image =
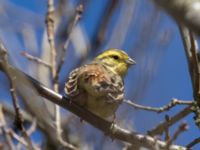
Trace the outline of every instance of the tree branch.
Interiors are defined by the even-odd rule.
[[[2,66],[4,70],[4,71],[7,76],[9,80],[10,87],[10,91],[12,98],[13,106],[15,110],[15,123],[16,127],[20,129],[22,133],[23,137],[27,142],[28,144],[28,148],[31,150],[35,150],[38,148],[34,147],[34,146],[29,136],[28,135],[24,126],[23,123],[24,122],[22,114],[21,114],[19,105],[16,90],[16,76],[14,74],[10,74],[10,69],[7,58],[7,51],[3,45],[1,43],[0,48],[0,54],[4,54],[4,57],[3,55],[1,56],[2,60],[0,60],[0,63],[3,63]]]
[[[190,114],[192,112],[191,107],[193,106],[187,106],[187,107],[183,109],[183,110],[179,112],[175,115],[172,117],[170,117],[170,120],[166,121],[161,123],[153,129],[148,131],[148,134],[152,136],[159,135],[161,135],[165,129],[172,125],[183,118]]]
[[[171,145],[173,141],[175,141],[180,134],[188,129],[188,125],[186,123],[182,123],[178,128],[177,130],[172,137],[173,138],[170,138],[167,142],[168,145]]]
[[[162,8],[174,18],[178,23],[182,23],[190,29],[195,33],[199,35],[200,35],[200,7],[197,7],[200,5],[200,1],[198,0],[153,0],[154,2]]]
[[[179,24],[180,33],[182,38],[183,43],[186,56],[188,64],[189,71],[192,84],[194,101],[197,103],[192,108],[195,113],[195,122],[197,126],[200,126],[200,113],[199,115],[200,109],[200,65],[199,67],[200,62],[198,54],[198,49],[197,40],[195,36],[191,30],[190,30],[182,24]]]
[[[195,139],[186,146],[189,150],[190,149],[197,144],[200,143],[200,137],[199,137]]]
[[[71,101],[67,98],[49,89],[38,82],[38,81],[27,75],[25,75],[33,85],[40,95],[46,99],[64,108],[65,109],[70,111],[89,123],[100,130],[113,139],[117,139],[126,142],[136,145],[141,145],[144,147],[151,148],[156,145],[157,147],[158,145],[161,150],[163,149],[164,150],[167,146],[166,142],[154,139],[153,137],[136,133],[122,128],[111,122],[104,120],[93,114]],[[175,150],[179,149],[184,150],[187,148],[181,146],[175,145],[170,145],[170,150]],[[14,71],[20,71],[11,67],[9,68],[13,70]],[[3,71],[1,67],[0,68]]]
[[[75,114],[95,127],[100,130],[104,133],[109,136],[113,139],[117,139],[131,144],[137,145],[151,149],[157,147],[161,150],[165,150],[167,146],[166,142],[159,140],[155,139],[152,137],[147,135],[143,135],[136,132],[127,130],[122,128],[118,126],[112,122],[107,121],[93,114],[87,110],[70,100],[66,97],[59,94],[46,87],[31,77],[20,71],[8,64],[6,66],[9,71],[14,74],[20,75],[20,76],[28,79],[33,86],[37,91],[39,95],[45,98],[45,100],[48,100]],[[0,69],[1,71],[5,72],[5,66],[4,61],[1,60],[1,58],[2,58],[6,57],[6,53],[5,49],[2,44],[1,42],[0,44],[0,54],[4,54],[4,56],[0,55]],[[186,148],[178,145],[170,145],[168,150],[186,150]],[[4,49],[1,48],[3,47]]]
[[[146,111],[151,111],[159,113],[166,111],[167,111],[173,107],[177,105],[191,105],[195,103],[193,101],[189,101],[174,99],[172,99],[169,104],[165,105],[161,107],[153,107],[140,105],[135,103],[130,100],[125,100],[122,102],[126,103],[131,106],[137,109],[148,110]]]
[[[6,142],[7,143],[10,150],[15,150],[14,145],[12,141],[11,136],[8,134],[6,126],[6,122],[4,116],[1,104],[0,107],[0,128],[2,132],[2,134],[6,135],[5,136]]]
[[[21,52],[21,55],[25,57],[29,60],[33,61],[39,64],[41,64],[49,68],[51,68],[51,65],[47,62],[37,57],[33,56],[26,52]]]

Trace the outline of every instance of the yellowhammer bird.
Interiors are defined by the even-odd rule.
[[[65,86],[65,91],[71,100],[82,106],[93,113],[105,119],[109,120],[114,117],[116,111],[119,105],[124,99],[124,84],[123,79],[128,70],[129,66],[135,64],[135,61],[128,56],[128,54],[121,50],[115,49],[110,49],[105,51],[100,54],[90,63],[74,70],[70,73],[69,78]]]

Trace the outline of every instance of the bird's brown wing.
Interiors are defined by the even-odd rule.
[[[81,91],[85,91],[88,95],[96,97],[100,97],[107,96],[106,101],[109,103],[113,103],[117,102],[119,103],[123,100],[124,94],[124,89],[123,82],[120,76],[117,75],[104,66],[97,63],[92,63],[79,68],[74,70],[70,73],[69,79],[65,87],[66,94],[71,97],[77,96],[80,92],[81,89]]]
[[[70,74],[68,78],[68,80],[65,85],[65,92],[69,97],[73,97],[79,94],[79,91],[77,83],[78,82],[79,70],[82,68],[78,68],[74,70],[70,73]]]

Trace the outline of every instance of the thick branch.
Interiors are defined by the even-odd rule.
[[[156,145],[157,147],[158,145],[160,149],[165,149],[167,145],[164,141],[157,140],[149,136],[136,133],[137,132],[132,132],[115,125],[114,126],[112,122],[109,122],[98,117],[71,101],[67,98],[49,89],[41,84],[40,83],[29,76],[25,75],[30,81],[36,89],[41,96],[50,101],[64,108],[65,109],[70,111],[89,123],[111,137],[111,138],[120,140],[126,142],[136,145],[141,145],[144,147],[150,148],[150,149]],[[185,149],[187,148],[176,145],[171,145],[169,149],[172,150],[181,149]],[[12,69],[16,71],[18,71],[18,70],[11,68]],[[2,69],[1,66],[0,69]]]
[[[178,23],[182,23],[197,34],[200,35],[200,9],[199,4],[200,6],[200,1],[198,0],[153,0],[154,2],[160,6],[174,18]]]
[[[195,119],[195,124],[196,122],[197,126],[200,126],[200,116],[199,112],[200,108],[200,65],[199,67],[200,62],[198,54],[198,49],[197,40],[195,37],[195,36],[191,30],[190,30],[182,24],[180,24],[179,27],[183,43],[185,52],[186,54],[186,59],[187,57],[189,71],[192,84],[193,92],[193,96],[196,103],[196,105],[194,105],[193,110],[194,111],[196,116],[194,117]]]
[[[7,63],[6,67],[9,68],[10,72],[18,74],[20,74],[22,77],[27,78],[41,96],[45,98],[45,100],[48,100],[54,103],[75,114],[95,127],[100,130],[113,139],[117,139],[134,145],[137,145],[151,149],[155,149],[155,146],[162,150],[166,149],[168,145],[163,141],[155,139],[153,137],[146,135],[139,134],[135,132],[124,129],[111,122],[109,122],[93,114],[75,103],[67,98],[51,90],[44,86],[36,80],[29,76],[14,68],[8,64]],[[186,150],[186,148],[181,146],[175,145],[170,145],[168,150]],[[0,55],[0,70],[4,72],[5,72],[5,65],[1,58],[5,58]],[[0,54],[5,54],[6,52],[4,46],[2,49],[2,45],[0,42]]]

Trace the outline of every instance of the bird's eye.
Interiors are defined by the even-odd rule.
[[[113,56],[112,57],[116,60],[120,59],[119,58],[119,56],[115,55]]]

